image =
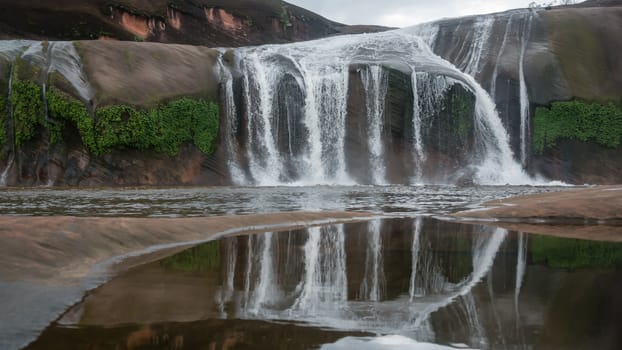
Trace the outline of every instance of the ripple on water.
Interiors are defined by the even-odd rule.
[[[0,215],[46,216],[57,215],[82,216],[162,217],[188,217],[279,212],[303,210],[310,211],[365,211],[402,214],[441,215],[461,210],[474,208],[482,202],[511,196],[561,190],[558,187],[499,186],[463,187],[447,186],[317,186],[313,187],[225,187],[199,188],[161,188],[155,189],[141,188],[71,189],[0,189]]]

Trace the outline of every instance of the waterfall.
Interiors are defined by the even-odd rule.
[[[73,42],[51,42],[49,48],[51,56],[51,60],[49,64],[48,73],[58,72],[60,74],[70,83],[80,97],[87,102],[92,100],[94,96],[94,91],[89,82],[84,72],[82,62],[79,54]]]
[[[367,241],[368,245],[366,253],[365,271],[363,280],[360,289],[360,294],[362,299],[374,302],[380,301],[383,296],[384,286],[384,271],[382,251],[381,230],[381,220],[374,220],[369,222],[368,227],[368,234]]]
[[[231,177],[232,184],[239,185],[249,184],[249,181],[240,167],[239,167],[237,158],[239,151],[234,140],[238,132],[239,127],[238,122],[238,114],[235,103],[233,84],[233,77],[230,71],[223,62],[223,53],[221,52],[217,61],[220,83],[222,87],[222,105],[225,117],[222,121],[224,125],[224,137],[225,153],[231,157],[227,160],[227,164]]]
[[[11,66],[9,75],[8,90],[7,104],[6,109],[7,119],[7,124],[11,130],[10,134],[13,135],[13,108],[11,100],[12,98],[12,86],[14,71],[14,66]],[[7,184],[8,177],[10,170],[14,163],[15,158],[15,154],[13,136],[9,140],[12,150],[10,153],[9,158],[6,165],[4,170],[0,175],[0,186],[4,187],[8,185]]]
[[[266,69],[265,65],[261,63],[257,53],[250,55],[242,67],[244,87],[244,94],[246,98],[246,115],[248,126],[249,143],[247,153],[251,170],[258,184],[265,185],[279,184],[283,172],[271,126],[271,119],[273,112],[273,87],[278,76],[279,71],[275,69]]]
[[[307,169],[311,171],[319,165],[322,170],[321,174],[315,175],[309,179],[311,183],[324,182],[331,178],[337,183],[349,183],[350,181],[346,173],[344,145],[345,139],[345,123],[347,108],[348,68],[344,64],[331,67],[323,67],[307,76],[310,85],[313,89],[312,93],[307,92],[314,100],[314,108],[307,108],[307,125],[310,130],[317,129],[311,132],[312,135],[320,135],[320,140],[311,140],[314,146],[321,145],[321,154],[316,147],[312,147],[310,161],[307,165]]]
[[[521,164],[525,167],[527,159],[527,147],[529,131],[529,97],[525,80],[524,65],[525,55],[531,31],[532,19],[533,17],[530,13],[530,15],[521,34],[521,49],[519,61],[519,69],[520,85],[519,89],[520,99],[520,154]]]
[[[494,23],[494,17],[490,16],[484,16],[477,19],[473,26],[473,37],[470,50],[460,66],[462,71],[474,77],[479,73],[479,67],[482,56],[491,34],[492,27]]]
[[[426,158],[422,136],[422,118],[420,109],[419,96],[417,73],[415,67],[412,67],[411,80],[413,91],[413,133],[415,164],[415,169],[414,178],[412,182],[419,183],[422,181],[423,171],[423,164]]]
[[[422,220],[420,217],[416,217],[413,232],[413,238],[411,250],[412,253],[411,272],[409,290],[409,298],[412,303],[417,293],[417,284],[416,286],[417,274],[418,262],[419,258],[421,234]]]
[[[302,315],[315,312],[321,309],[325,312],[334,312],[339,310],[347,299],[347,277],[345,263],[345,239],[343,225],[326,227],[313,227],[308,229],[308,239],[304,247],[305,257],[305,270],[301,292],[294,304],[291,311]]]
[[[275,95],[283,78],[287,75],[295,77],[299,89],[303,92],[305,109],[303,122],[308,136],[305,145],[304,154],[298,156],[294,163],[302,177],[293,180],[303,183],[313,184],[328,183],[352,183],[346,172],[344,147],[345,137],[345,121],[347,109],[348,66],[337,62],[331,65],[318,66],[306,61],[304,57],[284,57],[276,47],[265,46],[258,48],[240,49],[241,59],[238,67],[243,73],[244,90],[248,136],[247,153],[251,175],[257,185],[270,185],[293,181],[287,178],[284,162],[285,157],[297,157],[291,153],[291,141],[289,150],[278,149],[277,138],[281,136],[276,132],[275,126],[283,122],[278,119],[275,109]],[[288,123],[288,138],[291,133],[291,123]]]
[[[390,167],[381,141],[383,109],[387,96],[383,73],[387,68],[411,75],[413,98],[412,143],[415,165],[410,177],[419,182],[423,162],[428,155],[422,135],[430,114],[422,109],[421,97],[432,94],[419,81],[421,75],[442,77],[448,85],[459,83],[476,96],[475,125],[476,148],[470,164],[463,165],[474,173],[474,180],[481,184],[524,184],[532,182],[515,161],[508,143],[508,135],[499,119],[492,99],[473,77],[433,53],[427,44],[432,42],[438,30],[433,25],[372,34],[340,36],[306,42],[282,45],[269,45],[235,50],[236,63],[234,68],[242,75],[243,106],[247,138],[238,141],[241,149],[245,149],[251,183],[259,185],[276,185],[353,184],[353,175],[346,162],[347,120],[355,117],[348,114],[349,86],[351,66],[362,66],[360,77],[365,88],[366,116],[369,154],[353,156],[369,159],[373,183],[378,184],[387,175],[381,164]],[[486,17],[481,22],[471,54],[465,64],[470,71],[477,71],[494,19]],[[286,86],[295,94],[300,94],[300,100],[293,101],[302,113],[294,115],[278,111],[278,92]],[[297,142],[297,152],[292,152],[292,142]],[[237,159],[235,154],[228,159]]]
[[[382,137],[384,122],[384,107],[388,84],[388,76],[382,67],[374,65],[361,70],[362,80],[366,95],[366,104],[368,131],[368,141],[372,180],[374,184],[386,184],[384,157],[384,149]]]
[[[514,14],[511,14],[508,19],[504,33],[504,36],[498,53],[496,58],[491,80],[491,85],[490,91],[492,99],[495,100],[496,96],[496,82],[498,75],[499,64],[502,58],[506,48],[508,39],[508,35],[510,31]]]
[[[73,88],[76,94],[86,102],[91,101],[94,96],[94,92],[87,79],[82,67],[81,58],[72,42],[40,42],[19,40],[0,41],[0,57],[6,59],[9,63],[13,62],[9,79],[9,100],[7,108],[8,124],[12,130],[13,120],[13,110],[11,104],[12,86],[15,61],[19,58],[40,69],[46,78],[42,84],[42,93],[41,98],[45,115],[45,121],[50,124],[55,122],[48,116],[47,91],[48,87],[47,80],[50,74],[57,73]],[[0,177],[0,186],[6,186],[9,172],[15,161],[15,150],[13,150],[5,168]],[[50,173],[49,168],[51,156],[50,149],[50,136],[48,131],[48,144],[47,155],[48,177],[47,185],[51,186],[55,182]]]
[[[43,42],[33,42],[24,51],[22,58],[30,63],[30,64],[41,68],[46,75],[56,72],[60,74],[74,89],[84,102],[89,102],[94,96],[94,92],[83,70],[81,58],[74,45],[73,42],[48,42],[45,46]]]

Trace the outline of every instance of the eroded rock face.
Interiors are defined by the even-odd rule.
[[[622,90],[621,56],[622,38],[616,34],[622,32],[622,1],[589,1],[578,6],[533,10],[518,10],[485,16],[479,16],[439,21],[436,25],[438,31],[432,46],[435,52],[461,69],[472,74],[495,99],[500,116],[510,137],[511,145],[518,161],[524,154],[524,165],[529,172],[572,183],[618,183],[622,177],[618,170],[622,160],[620,149],[609,149],[591,143],[567,140],[548,150],[542,155],[537,155],[532,151],[533,115],[537,106],[548,105],[552,102],[575,99],[590,101],[619,103]]]
[[[77,0],[64,0],[53,4],[34,0],[5,1],[0,12],[0,38],[7,39],[24,38],[40,40],[80,40],[105,38],[200,45],[216,47],[232,47],[273,43],[281,43],[319,38],[344,32],[353,33],[381,31],[387,29],[375,26],[348,26],[330,21],[314,13],[281,1],[257,0],[177,1],[173,3],[166,1],[144,1],[140,0],[120,1],[95,0],[87,3]]]
[[[45,45],[38,43],[15,43],[15,55],[8,55],[12,50],[4,50],[0,61],[10,76],[0,78],[3,110],[10,112],[2,115],[2,133],[4,138],[0,162],[2,179],[5,185],[39,186],[44,185],[73,186],[223,184],[224,175],[215,173],[221,160],[213,161],[214,156],[207,156],[190,142],[182,144],[178,155],[173,156],[151,150],[137,150],[130,147],[116,149],[101,155],[92,152],[75,122],[57,119],[46,110],[52,89],[85,108],[96,125],[98,121],[94,111],[111,106],[125,106],[140,110],[149,110],[182,98],[210,101],[218,101],[218,79],[215,69],[216,51],[202,47],[114,41],[90,41],[75,44],[80,55],[65,57],[74,44],[53,42]],[[24,124],[23,116],[34,115],[33,135],[20,145],[14,144],[16,123]],[[20,115],[20,122],[12,117],[15,107],[6,108],[7,97],[21,101],[35,103],[38,107]],[[9,81],[31,84],[34,95],[13,96],[8,89]],[[62,124],[59,135],[53,137],[51,129]]]
[[[494,98],[517,160],[526,152],[524,165],[530,172],[573,183],[617,183],[622,177],[622,152],[568,139],[536,157],[531,150],[532,115],[535,107],[559,100],[578,99],[605,101],[622,97],[622,57],[619,49],[622,45],[622,7],[610,4],[608,8],[577,7],[537,11],[521,10],[488,16],[478,16],[437,22],[435,36],[428,38],[435,52],[474,76]],[[217,63],[219,52],[200,47],[146,43],[93,41],[78,43],[84,72],[96,92],[86,100],[65,82],[53,80],[40,71],[32,80],[39,84],[48,83],[83,101],[91,109],[114,104],[148,107],[187,96],[223,101],[223,84]],[[227,163],[231,155],[223,135],[229,131],[222,126],[216,154],[204,156],[191,145],[184,146],[179,156],[173,157],[147,152],[120,150],[104,157],[94,157],[87,152],[76,129],[67,131],[64,146],[47,150],[48,135],[44,132],[20,149],[18,157],[0,159],[0,173],[7,169],[6,183],[17,185],[98,185],[231,184]],[[108,7],[103,20],[115,22],[123,32],[99,33],[108,38],[135,38],[172,42],[193,31],[210,29],[203,36],[212,43],[239,45],[276,40],[294,40],[338,33],[334,23],[319,26],[304,10],[293,7],[271,7],[279,16],[265,17],[266,21],[249,20],[239,14],[251,9],[244,0],[226,5],[218,1],[193,12],[187,7],[162,7],[162,16],[152,15],[159,4],[140,14],[121,7]],[[402,183],[415,164],[412,154],[413,89],[409,74],[390,69],[382,141],[386,156],[388,183]],[[453,103],[451,98],[446,110],[437,114],[422,136],[430,154],[422,171],[424,176],[466,183],[470,175],[457,173],[458,166],[467,162],[473,141],[471,134],[457,135],[461,122],[452,118]],[[360,155],[369,153],[369,131],[366,127],[365,90],[356,66],[349,72],[347,133],[345,149],[348,169],[357,174],[356,182],[368,183],[372,177],[368,158]],[[274,126],[280,150],[288,148],[293,160],[302,152],[306,129],[301,121],[304,105],[302,93],[291,76],[284,80],[276,94],[275,112],[293,119],[277,118],[280,124]],[[237,92],[238,126],[234,135],[240,145],[250,132],[243,121],[243,96]],[[7,95],[8,75],[0,79],[2,95]],[[238,74],[232,83],[241,91],[242,78]],[[10,70],[9,60],[0,58],[1,65]],[[35,6],[26,1],[12,6]],[[299,175],[292,171],[286,176],[295,178]],[[256,11],[261,12],[270,8],[260,6]],[[241,148],[236,151],[244,155],[248,150]],[[453,91],[451,96],[462,96],[460,92]],[[230,65],[225,54],[221,59]],[[249,166],[240,160],[241,167]]]

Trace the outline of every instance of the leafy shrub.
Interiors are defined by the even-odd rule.
[[[15,80],[12,83],[12,88],[11,101],[13,109],[13,116],[15,135],[15,146],[19,148],[23,143],[31,139],[35,134],[38,126],[44,126],[45,122],[44,114],[44,110],[42,98],[42,88],[34,82]]]
[[[603,146],[613,148],[618,146],[622,138],[622,109],[613,103],[605,104],[593,103],[589,104],[581,101],[570,101],[566,102],[554,102],[550,108],[540,107],[536,108],[534,120],[533,146],[535,154],[542,154],[544,149],[554,146],[559,138],[563,138],[580,140],[584,142],[593,141]]]
[[[192,141],[204,154],[210,154],[214,151],[219,125],[219,113],[217,104],[198,99],[183,98],[149,110],[142,110],[124,105],[116,105],[104,107],[96,110],[94,120],[89,114],[85,106],[80,102],[66,95],[52,87],[48,94],[49,111],[52,118],[69,121],[76,124],[83,142],[92,153],[99,155],[108,153],[114,149],[129,148],[143,150],[153,149],[157,152],[173,156],[178,154],[183,143]]]

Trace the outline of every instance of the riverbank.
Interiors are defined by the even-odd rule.
[[[452,216],[463,222],[470,222],[487,223],[510,230],[572,238],[622,242],[622,185],[616,186],[602,186],[514,197],[490,201],[483,204],[483,208],[455,213]]]
[[[164,249],[167,244],[181,244],[208,240],[221,233],[229,233],[294,229],[320,223],[350,221],[371,216],[371,214],[350,212],[286,212],[280,213],[192,218],[90,218],[68,217],[0,217],[0,279],[6,281],[24,280],[57,283],[63,280],[80,278],[88,274],[92,267],[110,258],[143,250],[150,247],[159,246]]]
[[[371,214],[347,212],[288,212],[282,213],[192,218],[107,218],[49,217],[0,217],[0,324],[8,326],[0,328],[0,349],[15,349],[22,348],[37,337],[41,331],[69,307],[80,300],[86,291],[104,283],[112,271],[113,275],[140,264],[154,260],[196,244],[227,234],[279,231],[329,223],[351,222],[367,218]]]

